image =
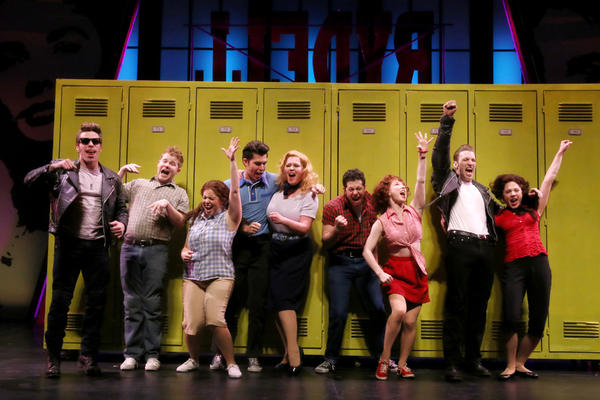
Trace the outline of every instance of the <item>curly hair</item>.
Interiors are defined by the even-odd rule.
[[[514,182],[520,186],[523,195],[522,196],[521,204],[535,210],[537,210],[539,203],[539,199],[536,195],[533,198],[528,195],[530,189],[529,182],[519,175],[513,174],[503,174],[497,176],[494,181],[490,183],[489,187],[494,195],[501,203],[505,204],[503,192],[506,185],[510,182]]]
[[[178,166],[180,169],[184,162],[184,158],[183,153],[179,150],[178,146],[171,146],[169,147],[168,147],[164,150],[163,155],[166,154],[173,157],[177,160],[178,164]]]
[[[372,195],[372,204],[378,214],[382,214],[385,213],[389,206],[390,194],[390,187],[392,182],[397,181],[403,183],[406,188],[407,192],[407,196],[410,195],[410,189],[402,179],[396,176],[389,174],[383,177],[375,188]]]
[[[221,201],[225,210],[228,208],[229,194],[229,189],[222,181],[216,180],[212,180],[205,183],[202,187],[201,191],[202,195],[206,190],[212,190],[215,194]],[[202,200],[199,204],[195,209],[191,211],[186,214],[186,218],[193,224],[195,220],[201,216],[204,210]]]
[[[276,184],[279,185],[279,189],[282,190],[287,179],[284,173],[285,166],[289,157],[297,157],[299,158],[303,168],[303,175],[300,187],[300,192],[303,194],[308,193],[318,182],[318,176],[314,171],[311,162],[305,154],[295,150],[291,150],[284,154],[277,165],[279,173],[275,181]]]

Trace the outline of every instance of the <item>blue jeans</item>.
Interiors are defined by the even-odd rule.
[[[335,365],[340,357],[340,352],[348,313],[351,285],[355,284],[361,303],[369,316],[372,328],[372,334],[370,340],[371,351],[376,357],[382,353],[387,316],[382,298],[380,280],[362,257],[352,257],[342,254],[330,254],[328,271],[330,295],[328,335],[325,359]]]
[[[80,273],[83,275],[87,299],[82,324],[82,337],[80,353],[86,356],[93,356],[97,355],[100,342],[100,331],[103,320],[106,297],[106,289],[109,279],[109,258],[107,249],[104,245],[104,239],[92,240],[79,239],[65,234],[61,234],[56,237],[54,256],[52,294],[52,299],[47,318],[47,329],[45,335],[46,344],[49,352],[58,355],[62,349],[63,342],[67,325],[67,316],[72,299],[76,283]]]
[[[126,347],[124,351],[124,357],[131,357],[142,362],[150,358],[158,358],[162,335],[161,298],[164,286],[164,281],[168,268],[168,250],[167,245],[142,246],[123,243],[120,258],[121,272],[121,281],[124,298],[124,309],[125,313],[124,328]]]

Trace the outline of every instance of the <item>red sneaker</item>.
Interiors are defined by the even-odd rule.
[[[411,370],[407,365],[406,362],[404,365],[400,367],[397,371],[397,374],[405,378],[411,379],[415,377]]]
[[[388,376],[388,360],[382,361],[384,360],[380,360],[378,364],[378,365],[376,373],[376,378],[379,380],[387,380]]]

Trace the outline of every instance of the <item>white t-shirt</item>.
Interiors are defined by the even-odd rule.
[[[72,236],[88,240],[95,240],[103,237],[102,216],[101,212],[102,206],[102,199],[101,195],[102,185],[102,175],[100,170],[89,170],[80,164],[79,175],[79,194],[70,206],[65,214],[61,223],[61,227],[67,231]]]
[[[290,197],[285,199],[281,190],[273,195],[267,209],[267,216],[272,212],[276,212],[286,218],[299,222],[301,216],[306,216],[315,219],[318,209],[318,197],[309,192],[301,196]],[[274,231],[288,235],[298,234],[283,224],[273,223],[269,218],[269,224]]]
[[[458,196],[450,212],[450,219],[448,225],[448,230],[459,230],[481,235],[488,235],[487,223],[485,205],[483,198],[476,186],[471,182],[461,182],[461,186],[458,190]]]

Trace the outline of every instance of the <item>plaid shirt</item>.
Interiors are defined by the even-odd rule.
[[[124,185],[124,192],[126,201],[129,205],[130,220],[127,229],[126,236],[130,238],[143,240],[154,239],[168,241],[173,231],[173,227],[166,216],[162,216],[152,215],[146,207],[156,201],[164,199],[168,200],[174,208],[183,213],[189,212],[189,199],[185,190],[178,186],[173,182],[162,185],[154,178],[148,179],[136,179]]]
[[[347,227],[339,234],[338,241],[330,250],[333,253],[339,253],[348,250],[362,250],[371,231],[373,225],[377,218],[377,215],[371,203],[371,195],[367,192],[364,199],[361,219],[360,222],[353,212],[345,194],[337,197],[333,199],[324,206],[323,212],[322,225],[328,225],[335,226],[335,219],[338,215],[342,215],[348,222]]]
[[[230,231],[227,226],[226,211],[207,219],[202,215],[196,219],[190,229],[188,236],[188,248],[194,252],[193,261],[187,264],[184,270],[183,278],[192,280],[203,281],[218,278],[229,278],[234,279],[235,275],[232,259],[232,244],[236,231]]]

